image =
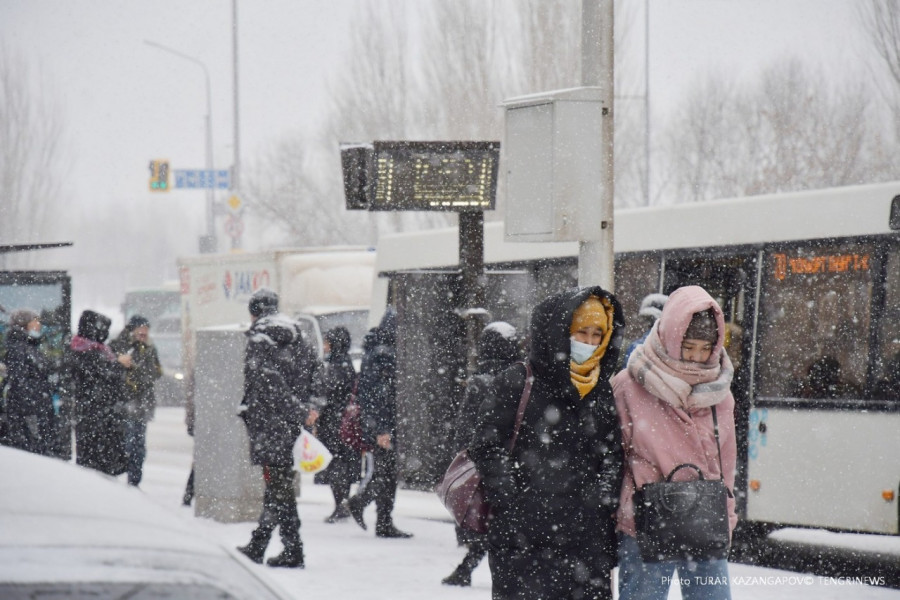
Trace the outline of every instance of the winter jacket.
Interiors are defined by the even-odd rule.
[[[688,412],[652,395],[626,369],[617,374],[612,383],[622,430],[622,439],[626,462],[617,517],[617,529],[630,536],[635,537],[633,494],[644,484],[663,480],[676,465],[691,463],[699,467],[707,480],[721,477],[711,408],[699,408]],[[680,358],[682,339],[694,313],[712,308],[715,312],[720,334],[710,356],[717,357],[723,352],[724,322],[721,310],[715,302],[702,288],[692,286],[676,290],[665,305],[658,326],[660,340],[669,356]],[[728,490],[734,489],[736,454],[734,418],[734,399],[730,392],[716,406],[722,463]],[[730,527],[732,531],[737,521],[733,498],[728,499]],[[678,476],[692,477],[693,470],[681,470]]]
[[[7,371],[6,384],[7,443],[15,447],[41,454],[50,454],[56,447],[53,428],[54,421],[53,396],[53,387],[50,380],[51,374],[51,363],[40,348],[40,338],[29,338],[27,331],[19,327],[11,326],[6,339],[7,350],[5,360]],[[33,425],[29,427],[28,421],[33,421]]]
[[[566,570],[566,557],[589,557],[590,569],[607,570],[615,564],[614,514],[621,480],[622,457],[618,423],[608,380],[615,370],[624,326],[621,308],[613,296],[596,286],[559,293],[540,303],[532,312],[530,361],[534,382],[513,452],[506,451],[525,381],[526,369],[518,363],[498,374],[480,409],[476,429],[469,452],[483,478],[486,495],[495,509],[488,536],[492,548],[514,549],[518,556],[529,555],[536,562],[559,561],[558,572]],[[600,362],[599,381],[583,399],[570,379],[570,327],[574,310],[590,295],[609,299],[614,309],[613,332],[607,349]],[[531,582],[528,586],[553,588],[548,582]]]
[[[126,370],[123,390],[126,414],[130,419],[139,419],[146,423],[153,418],[156,404],[154,389],[155,381],[162,376],[162,370],[156,347],[150,343],[131,340],[131,331],[126,329],[114,340],[110,344],[111,349],[117,354],[125,354],[130,352],[132,359],[132,367]]]
[[[364,353],[359,378],[357,396],[361,414],[361,424],[364,440],[374,447],[376,438],[383,434],[390,434],[392,438],[396,438],[396,357],[395,350],[396,328],[396,314],[389,310],[378,327],[368,333],[364,342]]]
[[[67,388],[74,405],[77,453],[77,463],[113,475],[121,474],[125,469],[123,426],[122,388],[124,384],[125,368],[120,364],[108,346],[100,342],[77,335],[72,338],[70,350],[67,356]]]
[[[293,465],[293,446],[309,413],[308,398],[304,399],[295,395],[292,383],[307,378],[314,368],[314,364],[298,364],[297,355],[308,356],[306,352],[298,352],[297,346],[304,344],[296,322],[279,313],[258,318],[246,333],[248,340],[245,356],[244,375],[244,393],[239,414],[244,420],[249,437],[251,462],[258,465],[289,466]]]
[[[50,382],[51,369],[50,362],[40,349],[40,338],[30,338],[25,330],[18,327],[10,327],[6,341],[7,350],[5,361],[7,369],[7,386],[6,409],[10,414],[23,415],[33,415],[43,412],[52,411],[52,386]]]
[[[317,402],[321,402],[319,418],[316,423],[317,436],[333,454],[342,451],[345,445],[340,439],[339,432],[343,412],[356,383],[356,373],[349,355],[350,336],[346,328],[339,327],[326,333],[331,349],[330,354],[317,370],[313,379],[313,392]]]

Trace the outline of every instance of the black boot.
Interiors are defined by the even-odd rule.
[[[235,548],[240,552],[246,556],[255,563],[262,564],[262,560],[264,556],[266,546],[255,544],[252,542],[245,546],[240,546]]]
[[[452,574],[442,580],[442,584],[456,586],[471,586],[471,572],[461,565],[456,568]]]
[[[358,524],[363,530],[368,530],[363,517],[363,512],[365,507],[358,496],[352,496],[347,502],[347,506],[351,515]]]
[[[267,565],[272,567],[295,568],[305,568],[302,546],[294,549],[285,548],[283,552],[277,556],[267,560]]]
[[[261,564],[271,535],[271,531],[257,529],[252,532],[250,543],[245,546],[237,547],[237,550],[246,556],[255,563]]]
[[[412,533],[404,532],[396,528],[392,523],[388,523],[376,525],[376,537],[387,538],[400,538],[404,539],[413,537]]]
[[[335,509],[331,515],[325,519],[326,523],[332,524],[344,519],[348,518],[352,516],[350,510],[346,504],[338,504]]]

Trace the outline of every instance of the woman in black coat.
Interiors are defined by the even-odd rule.
[[[495,509],[488,534],[493,599],[611,598],[610,571],[615,566],[616,546],[614,521],[622,470],[621,436],[609,379],[615,371],[625,323],[616,298],[598,286],[562,292],[540,303],[532,312],[530,362],[534,382],[514,449],[507,451],[526,377],[525,367],[516,364],[499,374],[479,412],[478,425],[469,452],[483,478],[486,497]]]
[[[11,316],[6,341],[7,393],[6,398],[7,442],[10,446],[38,454],[52,455],[55,443],[54,412],[52,399],[53,389],[50,381],[51,371],[50,362],[40,348],[42,339],[39,315],[31,310],[17,310]]]
[[[351,516],[348,508],[342,503],[349,498],[351,485],[357,477],[360,465],[360,455],[341,440],[340,433],[342,415],[353,391],[356,380],[356,373],[349,355],[351,339],[349,331],[344,327],[339,326],[327,331],[323,336],[326,355],[324,362],[316,372],[313,383],[314,394],[322,403],[316,426],[317,436],[333,455],[332,461],[323,473],[322,480],[330,485],[335,503],[334,512],[324,521],[331,523]]]
[[[108,317],[90,310],[85,310],[79,320],[77,336],[73,336],[67,362],[69,385],[75,408],[76,463],[112,475],[122,474],[126,468],[124,441],[122,391],[124,384],[125,369],[131,367],[131,357],[127,355],[116,356],[104,342],[108,337],[111,321]]]

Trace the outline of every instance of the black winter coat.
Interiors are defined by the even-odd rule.
[[[40,339],[30,338],[25,330],[18,327],[10,327],[6,342],[7,349],[5,361],[7,369],[7,385],[6,410],[11,414],[26,416],[53,412],[52,401],[53,388],[50,381],[51,369],[50,362],[39,347]]]
[[[297,350],[297,346],[305,344],[294,321],[278,313],[259,318],[247,332],[248,342],[245,355],[244,376],[244,393],[240,413],[246,425],[250,444],[250,455],[253,465],[293,466],[293,448],[309,412],[308,398],[300,398],[293,391],[298,388],[297,381],[309,381],[316,364],[298,363],[297,355],[312,356],[306,352]],[[307,382],[305,388],[310,389]]]
[[[535,380],[513,452],[506,449],[525,382],[526,369],[518,363],[499,374],[479,412],[478,424],[469,452],[483,478],[486,495],[495,509],[488,536],[492,547],[514,549],[543,562],[568,555],[583,555],[588,543],[593,543],[588,553],[602,552],[603,556],[591,556],[591,563],[614,567],[616,552],[614,518],[622,475],[621,436],[609,379],[614,374],[624,327],[621,308],[615,298],[598,287],[567,291],[545,300],[534,309],[532,316],[530,362]],[[570,379],[570,325],[574,311],[590,294],[608,298],[614,305],[614,333],[602,361],[598,384],[582,399]]]
[[[361,426],[364,438],[373,447],[377,436],[388,433],[394,438],[396,434],[396,416],[395,412],[396,380],[395,329],[392,321],[390,325],[383,324],[374,330],[372,337],[367,336],[364,346],[369,348],[364,355],[360,370],[357,397],[361,413]]]
[[[314,394],[322,403],[319,417],[316,423],[317,436],[333,454],[344,452],[345,444],[340,440],[339,431],[343,412],[356,383],[356,373],[349,355],[349,334],[345,344],[331,343],[331,353],[316,372],[313,381]]]
[[[66,359],[67,387],[74,404],[77,454],[77,463],[114,476],[125,471],[122,392],[124,383],[125,368],[117,362],[115,356],[106,345],[75,336]]]

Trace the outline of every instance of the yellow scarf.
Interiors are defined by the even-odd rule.
[[[590,324],[596,326],[604,332],[602,340],[589,359],[580,364],[570,360],[570,377],[573,384],[579,392],[581,398],[585,397],[597,384],[599,377],[599,364],[607,348],[612,335],[613,314],[614,310],[612,304],[605,298],[599,298],[592,296],[576,309],[572,322],[586,317],[583,308],[587,308],[590,314]],[[589,310],[599,301],[601,310]]]

